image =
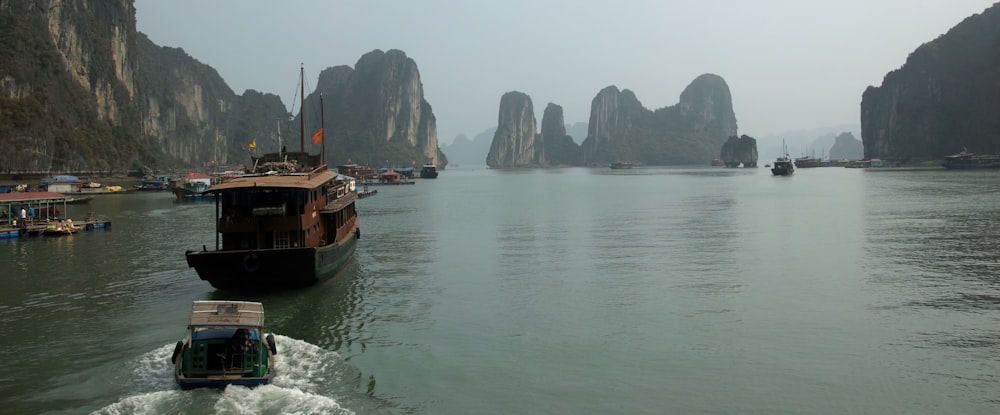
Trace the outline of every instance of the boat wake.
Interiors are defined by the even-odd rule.
[[[340,355],[303,341],[275,334],[279,352],[273,362],[276,374],[271,384],[252,388],[229,386],[224,390],[202,389],[183,391],[176,384],[173,377],[173,365],[169,362],[174,346],[172,342],[136,358],[128,364],[132,379],[126,380],[130,389],[128,395],[111,404],[92,413],[97,414],[152,413],[240,413],[273,414],[302,413],[349,414],[355,413],[341,406],[334,395],[343,390],[342,384],[351,383],[351,379],[344,379],[352,370]]]

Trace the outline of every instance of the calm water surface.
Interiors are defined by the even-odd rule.
[[[582,169],[499,171],[462,166],[412,186],[382,187],[376,196],[358,201],[363,233],[352,265],[334,280],[305,290],[253,295],[215,291],[185,265],[184,250],[214,244],[212,203],[176,204],[167,192],[106,196],[70,210],[70,217],[83,217],[89,209],[114,221],[112,229],[69,236],[0,241],[0,346],[9,358],[0,377],[0,403],[6,413],[97,414],[151,413],[562,414],[847,414],[998,414],[1000,400],[1000,171],[800,169],[791,177],[772,177],[767,169],[680,168]],[[192,299],[240,299],[264,302],[268,328],[277,334],[279,374],[272,385],[253,389],[179,391],[173,382],[169,354],[184,331]]]

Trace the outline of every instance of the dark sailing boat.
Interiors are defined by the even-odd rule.
[[[332,277],[345,266],[355,251],[356,239],[360,238],[359,222],[355,206],[356,195],[350,187],[350,181],[336,179],[339,174],[328,169],[322,155],[311,155],[304,150],[304,116],[300,113],[300,151],[271,153],[255,158],[253,171],[227,180],[210,188],[209,192],[216,194],[216,241],[214,249],[190,250],[186,253],[188,265],[196,270],[201,279],[209,281],[213,287],[230,290],[264,290],[276,287],[299,287],[311,285]],[[324,146],[322,126],[313,136],[313,142]],[[304,68],[299,75],[304,79]],[[304,84],[300,92],[304,96]]]

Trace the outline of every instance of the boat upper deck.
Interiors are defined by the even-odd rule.
[[[264,323],[263,305],[257,302],[235,301],[193,301],[192,312],[189,326],[194,327],[244,326],[253,327],[262,327]]]
[[[213,186],[207,191],[217,193],[239,189],[258,187],[283,188],[312,189],[318,188],[322,186],[326,183],[336,179],[338,173],[328,170],[321,170],[308,173],[300,173],[269,175],[249,175],[236,177],[227,179],[222,183]]]

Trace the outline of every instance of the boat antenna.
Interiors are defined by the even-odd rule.
[[[300,152],[305,152],[304,147],[304,92],[304,63],[301,63],[300,66]]]
[[[282,152],[281,130],[280,126],[281,126],[280,118],[276,118],[277,132],[277,145],[278,149],[277,151],[280,159]]]

